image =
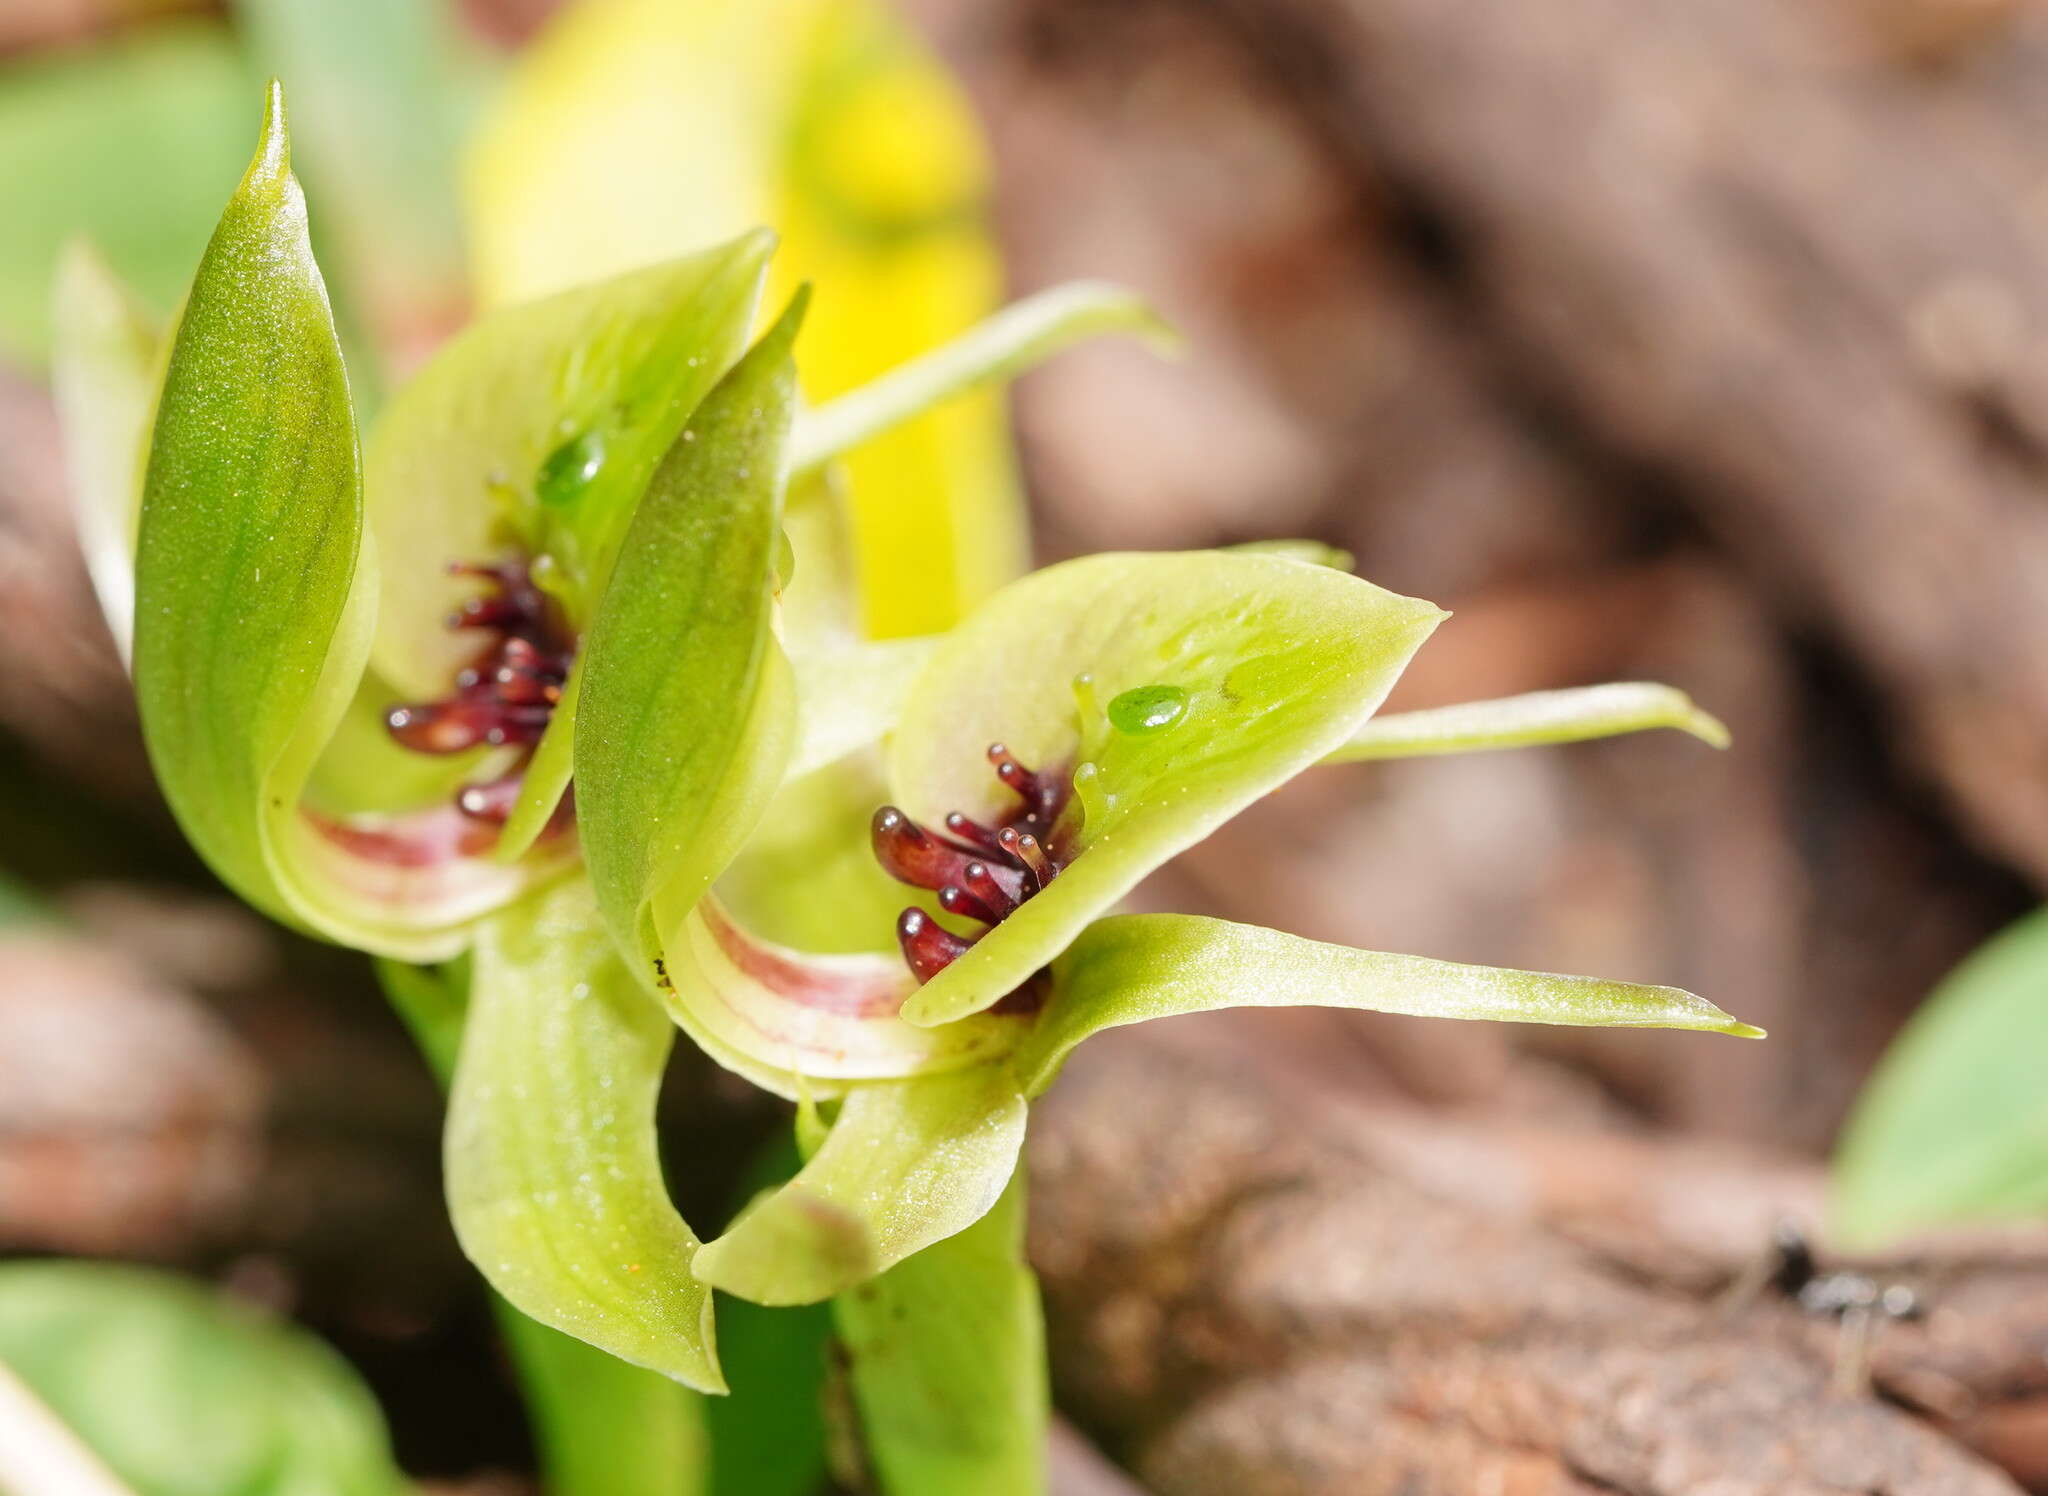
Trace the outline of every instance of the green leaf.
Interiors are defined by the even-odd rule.
[[[168,311],[178,300],[213,226],[214,207],[234,185],[247,159],[248,97],[262,79],[250,75],[226,26],[196,21],[122,27],[99,44],[50,48],[0,61],[0,243],[0,353],[34,364],[46,354],[52,329],[49,289],[63,246],[81,235],[91,239],[154,312]]]
[[[831,1310],[825,1305],[768,1308],[730,1297],[720,1304],[720,1351],[731,1390],[727,1397],[707,1401],[705,1413],[711,1440],[711,1491],[717,1496],[815,1496],[826,1478],[828,1436],[825,1404],[827,1375],[836,1356]],[[793,1136],[780,1131],[748,1167],[739,1195],[743,1199],[792,1177],[802,1162]]]
[[[1938,986],[1882,1059],[1848,1120],[1834,1167],[1832,1222],[1845,1246],[1877,1248],[1916,1230],[1959,1223],[2048,1218],[2048,1093],[2041,1084],[2043,1055],[2048,1052],[2048,911],[2018,921],[1972,954]]]
[[[1055,967],[1054,995],[1016,1056],[1017,1074],[1028,1095],[1042,1093],[1077,1043],[1105,1029],[1151,1019],[1231,1007],[1328,1006],[1419,1016],[1569,1025],[1678,1028],[1756,1038],[1764,1034],[1683,989],[1444,962],[1415,956],[1385,954],[1307,940],[1266,928],[1189,915],[1135,914],[1105,918],[1086,931]]]
[[[903,1011],[914,1023],[939,1024],[985,1009],[1019,986],[1149,872],[1348,740],[1375,710],[1412,654],[1444,615],[1429,603],[1398,596],[1333,570],[1267,554],[1199,552],[1094,556],[1048,569],[1011,585],[946,638],[915,687],[889,749],[890,781],[901,807],[915,820],[936,826],[955,809],[983,821],[1007,819],[1017,803],[991,772],[984,750],[1000,741],[1033,770],[1072,767],[1080,818],[1058,878],[929,982]],[[1173,704],[1163,721],[1117,723],[1119,698],[1146,690]]]
[[[738,924],[715,896],[706,896],[667,930],[658,967],[657,989],[677,1024],[713,1059],[765,1088],[794,1099],[835,1095],[845,1083],[956,1070],[1000,1057],[1014,1048],[1026,1023],[1023,1015],[981,1014],[935,1029],[909,1025],[897,1015],[916,985],[899,954],[858,952],[816,955],[763,942]]]
[[[738,849],[782,777],[793,721],[786,662],[772,634],[772,578],[795,385],[790,349],[805,308],[800,294],[777,323],[705,400],[655,474],[629,528],[613,580],[589,632],[575,756],[580,834],[600,905],[621,949],[650,962],[662,946],[656,902],[666,901],[680,920]]]
[[[384,679],[410,697],[439,695],[474,650],[473,640],[445,629],[444,619],[475,587],[445,570],[451,562],[490,560],[513,548],[525,551],[578,630],[587,625],[620,536],[652,474],[694,408],[741,352],[773,238],[761,230],[715,249],[483,317],[450,342],[391,402],[368,439],[366,489],[370,528],[386,565],[387,583],[373,659]]]
[[[356,576],[361,514],[355,435],[345,374],[323,283],[311,256],[303,197],[291,176],[282,91],[272,85],[260,147],[201,261],[170,356],[147,472],[138,547],[135,676],[145,736],[161,784],[186,833],[221,876],[252,902],[283,919],[302,913],[271,857],[271,812],[295,809],[298,785],[345,703],[360,667],[374,578]]]
[[[1023,1257],[1023,1172],[1020,1167],[994,1208],[968,1229],[920,1251],[883,1274],[836,1297],[832,1308],[848,1357],[864,1445],[883,1492],[898,1496],[944,1491],[949,1496],[1040,1496],[1044,1492],[1048,1407],[1043,1318],[1035,1278]]]
[[[1177,336],[1151,308],[1133,293],[1111,284],[1085,281],[1057,286],[1009,305],[949,343],[897,367],[854,390],[805,413],[793,444],[793,470],[801,475],[812,470],[964,391],[1009,380],[1081,341],[1109,332],[1133,332],[1164,348],[1178,347]]]
[[[132,653],[136,538],[144,461],[156,400],[164,342],[152,319],[95,249],[83,240],[73,240],[61,255],[53,301],[52,387],[59,415],[74,518],[95,590],[124,662]]]
[[[122,1266],[75,1262],[15,1262],[0,1268],[0,1359],[138,1496],[396,1496],[409,1489],[392,1462],[380,1412],[347,1363],[310,1335],[166,1273]]]
[[[840,1293],[930,1245],[967,1228],[993,1208],[1015,1168],[1024,1135],[1025,1103],[1004,1065],[979,1065],[936,1075],[850,1088],[823,1144],[791,1183],[757,1200],[724,1235],[699,1250],[693,1268],[701,1280],[726,1291],[765,1305],[809,1303]]]
[[[1324,761],[1331,763],[1488,750],[1581,741],[1662,728],[1682,730],[1719,749],[1729,745],[1728,729],[1678,690],[1655,683],[1621,682],[1576,689],[1546,691],[1373,718]]]
[[[450,1102],[444,1168],[452,1219],[465,1252],[497,1290],[525,1315],[702,1391],[724,1390],[715,1355],[712,1299],[688,1270],[698,1243],[667,1197],[652,1118],[673,1031],[618,961],[583,880],[567,880],[480,925],[472,961],[472,988]]]

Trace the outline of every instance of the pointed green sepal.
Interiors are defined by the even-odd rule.
[[[1071,772],[1075,792],[1053,850],[1065,863],[1057,878],[927,984],[903,1011],[911,1022],[939,1025],[985,1009],[1019,986],[1158,866],[1350,739],[1370,716],[1443,612],[1327,568],[1255,553],[1098,555],[1047,569],[1009,586],[945,639],[913,690],[889,749],[890,785],[910,818],[937,827],[951,810],[996,823],[1014,813],[1015,801],[992,772],[985,750],[1000,742],[1029,768]]]
[[[666,1195],[656,1143],[654,1108],[674,1031],[618,960],[583,881],[569,879],[481,924],[473,953],[471,992],[449,1104],[444,1165],[451,1216],[465,1253],[503,1297],[532,1319],[703,1391],[720,1391],[711,1296],[688,1270],[699,1244]]]
[[[1713,747],[1726,748],[1730,740],[1726,727],[1676,689],[1656,683],[1621,682],[1574,689],[1544,691],[1373,718],[1324,762],[1335,763],[1569,743],[1666,728],[1686,732]]]
[[[146,475],[137,551],[135,676],[145,736],[161,785],[187,834],[218,873],[249,901],[283,919],[302,915],[281,881],[266,822],[288,804],[348,698],[366,643],[375,578],[358,565],[361,525],[360,481],[350,396],[324,284],[311,255],[303,196],[291,174],[282,90],[272,84],[260,145],[202,260],[171,351]]]
[[[600,906],[622,950],[650,963],[663,946],[660,924],[679,922],[738,849],[782,778],[795,725],[788,664],[773,636],[772,584],[795,384],[791,350],[806,300],[800,292],[780,319],[706,398],[657,470],[627,532],[610,585],[587,637],[575,758],[580,834]]]
[[[1019,1082],[1030,1096],[1045,1090],[1075,1046],[1104,1029],[1158,1018],[1230,1007],[1327,1006],[1420,1016],[1600,1027],[1662,1027],[1761,1039],[1764,1034],[1683,989],[1454,963],[1317,942],[1261,927],[1190,915],[1136,914],[1106,918],[1088,929],[1055,966],[1054,995],[1015,1058]]]

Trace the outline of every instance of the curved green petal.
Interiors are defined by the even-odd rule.
[[[1079,815],[1066,866],[1057,879],[933,979],[903,1011],[909,1021],[936,1025],[987,1008],[1020,985],[1156,867],[1348,740],[1373,712],[1443,612],[1333,570],[1278,556],[1224,552],[1100,555],[1049,568],[1008,587],[945,640],[913,691],[889,750],[890,781],[904,811],[931,826],[955,809],[982,820],[1003,819],[1016,805],[989,769],[985,748],[1000,741],[1034,770],[1072,767]],[[1159,688],[1178,708],[1165,722],[1115,726],[1119,697],[1140,688]]]
[[[2048,913],[2037,912],[2014,924],[1972,954],[1940,984],[1882,1059],[1848,1120],[1834,1168],[1831,1219],[1846,1245],[1860,1249],[1881,1246],[1917,1230],[1971,1221],[2008,1221],[2048,1217],[2048,1090],[2042,1086],[2042,1056],[2048,1049]]]
[[[805,308],[800,295],[771,330],[712,391],[657,470],[632,520],[615,573],[586,639],[584,682],[575,752],[580,830],[592,883],[620,949],[650,962],[662,946],[657,900],[672,905],[679,920],[743,842],[782,777],[793,719],[786,664],[772,632],[772,582],[795,384],[790,349]]]
[[[381,676],[415,698],[440,694],[474,650],[473,641],[444,628],[445,617],[475,586],[447,573],[449,563],[491,560],[513,547],[525,551],[578,628],[587,623],[616,544],[654,469],[699,401],[739,355],[754,313],[774,236],[759,230],[716,249],[488,315],[456,337],[392,399],[367,443],[365,487],[370,529],[387,564],[389,593],[381,609],[373,658]]]
[[[60,259],[53,301],[52,387],[59,416],[73,514],[93,585],[124,663],[132,656],[135,545],[143,470],[165,343],[153,320],[92,246],[75,239]]]
[[[445,1145],[446,1186],[455,1230],[467,1256],[510,1303],[535,1320],[702,1391],[724,1390],[716,1359],[712,1298],[688,1271],[698,1243],[667,1197],[656,1142],[653,1111],[674,1032],[617,958],[584,882],[570,879],[480,925],[472,960],[471,992],[450,1098]]]
[[[885,1273],[834,1298],[833,1311],[861,1418],[862,1445],[884,1492],[944,1492],[951,1496],[1041,1496],[1046,1489],[1046,1444],[1049,1409],[1042,1312],[1035,1278],[1024,1257],[1024,1172],[1021,1165],[995,1207],[971,1227],[920,1251]]]
[[[1109,283],[1082,281],[1057,286],[1011,304],[952,341],[896,367],[852,391],[808,411],[800,420],[793,446],[793,471],[804,474],[964,391],[1014,378],[1076,343],[1109,332],[1133,332],[1164,348],[1178,347],[1178,339],[1167,324],[1136,294]]]
[[[1678,729],[1720,749],[1730,742],[1726,727],[1674,688],[1655,683],[1621,682],[1574,689],[1545,691],[1373,718],[1324,761],[1331,763],[1488,750],[1582,741],[1662,728]]]
[[[704,1282],[754,1302],[775,1305],[814,1302],[846,1290],[931,1244],[966,1229],[993,1208],[1016,1167],[1025,1129],[1025,1103],[1006,1066],[991,1064],[911,1079],[860,1085],[849,1090],[823,1144],[792,1182],[758,1199],[725,1234],[698,1251],[693,1269]]]
[[[1760,1039],[1762,1031],[1732,1018],[1705,1000],[1681,989],[1471,965],[1367,951],[1304,939],[1261,927],[1189,915],[1137,914],[1105,918],[1087,930],[1054,967],[1054,995],[1016,1057],[1017,1076],[1029,1095],[1045,1090],[1076,1044],[1107,1028],[1181,1014],[1231,1007],[1328,1006],[1420,1016],[1585,1026],[1679,1028]]]

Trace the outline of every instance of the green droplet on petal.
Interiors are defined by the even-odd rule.
[[[1189,696],[1183,688],[1169,684],[1154,684],[1127,690],[1113,699],[1108,706],[1108,718],[1116,731],[1133,736],[1153,733],[1169,728],[1182,719],[1188,710]]]
[[[558,511],[571,510],[603,471],[607,453],[607,442],[603,430],[589,430],[572,437],[554,449],[541,463],[536,482],[536,493],[543,506]]]

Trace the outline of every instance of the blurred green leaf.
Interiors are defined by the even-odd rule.
[[[849,1358],[864,1447],[885,1496],[1041,1496],[1046,1487],[1045,1457],[1048,1409],[1042,1318],[1036,1281],[1023,1256],[1023,1173],[1019,1170],[993,1209],[968,1229],[925,1248],[882,1275],[833,1299],[833,1313]]]
[[[0,1358],[139,1496],[396,1496],[408,1488],[391,1460],[380,1412],[349,1366],[312,1336],[169,1274],[122,1266],[80,1262],[19,1262],[0,1266]]]
[[[1881,1061],[1848,1120],[1835,1163],[1832,1221],[1843,1243],[1857,1249],[1881,1246],[1911,1232],[1947,1224],[2048,1218],[2048,1088],[2041,1083],[2048,1052],[2048,910],[2024,918],[1979,948],[1939,985]]]
[[[743,843],[781,779],[794,723],[787,664],[772,634],[772,579],[795,389],[790,349],[805,308],[801,293],[774,326],[709,394],[657,469],[631,520],[612,579],[586,639],[575,756],[579,827],[591,880],[620,949],[650,962],[661,947],[656,901],[672,902],[678,921]]]
[[[499,1292],[528,1317],[702,1391],[721,1391],[710,1293],[689,1272],[698,1243],[667,1197],[652,1117],[674,1030],[618,959],[584,880],[572,877],[480,923],[471,960],[471,989],[449,1105],[444,1165],[451,1216],[465,1253]]]
[[[46,355],[51,333],[49,290],[63,244],[80,234],[93,240],[113,268],[158,313],[175,307],[214,225],[213,207],[230,191],[247,159],[247,103],[255,83],[225,27],[196,21],[140,27],[99,45],[0,62],[0,353],[37,363]]]

